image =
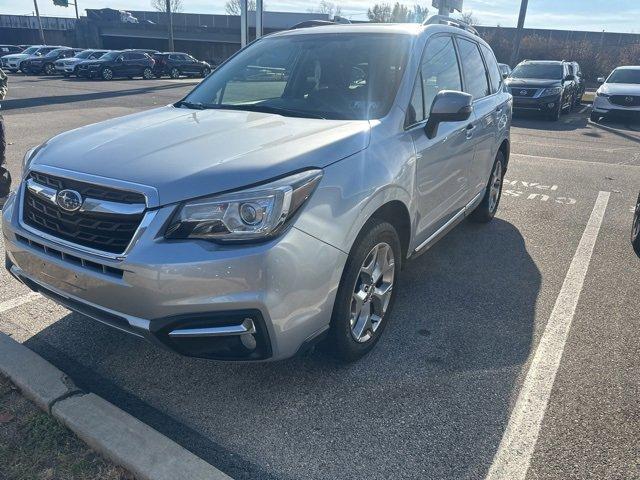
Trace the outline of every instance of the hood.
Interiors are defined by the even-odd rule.
[[[531,79],[511,78],[507,78],[505,82],[507,86],[512,88],[523,87],[533,87],[537,88],[548,87],[562,86],[561,80],[555,79]]]
[[[315,167],[322,168],[366,148],[369,141],[370,122],[285,117],[273,114],[227,110],[193,110],[168,106],[84,127],[56,136],[44,144],[32,161],[32,166],[44,165],[156,187],[162,205],[244,187],[303,169]]]
[[[597,92],[612,95],[627,95],[640,96],[640,84],[609,83],[604,83],[598,90]]]
[[[18,53],[20,54],[11,54],[3,56],[3,58],[8,59],[6,60],[24,59],[31,56],[30,54]]]

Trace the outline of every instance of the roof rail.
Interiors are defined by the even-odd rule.
[[[309,21],[304,21],[294,25],[289,28],[289,30],[312,27],[330,25],[334,25],[338,24],[338,23],[326,20],[307,20]]]
[[[479,36],[478,31],[474,27],[467,23],[461,20],[451,18],[447,16],[441,15],[434,15],[429,18],[423,22],[423,25],[440,24],[452,26],[462,29],[468,32]]]

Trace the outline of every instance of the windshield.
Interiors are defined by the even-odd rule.
[[[186,97],[185,104],[202,108],[231,108],[241,110],[268,111],[294,116],[353,120],[379,118],[387,113],[393,101],[404,70],[411,42],[411,36],[394,34],[306,34],[263,39],[241,52],[217,70]]]
[[[86,58],[87,58],[95,51],[91,50],[84,50],[75,55],[75,58],[83,59]]]
[[[634,84],[640,84],[640,69],[618,69],[613,71],[609,78],[607,79],[606,83]]]
[[[33,54],[40,48],[38,47],[30,47],[21,52],[21,53],[26,54],[32,55]]]
[[[52,57],[56,56],[60,53],[68,49],[56,49],[49,52],[44,56],[48,57]]]
[[[117,58],[121,53],[122,52],[116,51],[111,51],[113,52],[108,52],[101,56],[100,59],[103,60],[113,60]]]
[[[544,79],[554,79],[561,80],[563,76],[563,69],[562,65],[558,64],[527,63],[519,65],[511,72],[510,77],[515,78]]]

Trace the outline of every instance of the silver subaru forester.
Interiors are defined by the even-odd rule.
[[[389,319],[402,265],[424,251],[467,216],[484,223],[495,216],[508,159],[512,104],[492,51],[484,41],[466,29],[449,25],[367,25],[307,27],[269,35],[237,53],[178,103],[60,134],[25,154],[23,180],[2,211],[8,270],[21,282],[75,311],[185,355],[224,360],[273,360],[294,356],[322,340],[331,353],[346,361],[358,359],[376,345]]]

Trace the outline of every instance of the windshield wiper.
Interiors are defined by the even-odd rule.
[[[227,104],[218,104],[214,105],[208,105],[207,108],[225,109],[247,111],[251,111],[263,113],[268,113],[279,114],[285,116],[289,116],[305,118],[310,118],[325,119],[327,118],[317,113],[292,109],[288,108],[264,105],[246,104],[231,105]]]
[[[176,106],[180,107],[184,106],[191,109],[202,110],[209,108],[209,107],[200,102],[179,101]]]

